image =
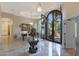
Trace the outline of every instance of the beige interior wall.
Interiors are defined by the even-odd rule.
[[[63,4],[62,2],[62,6],[63,16],[64,21],[65,20],[76,16],[79,15],[79,3],[77,2],[64,2]]]
[[[21,31],[19,25],[23,23],[29,23],[34,21],[29,19],[28,19],[18,16],[11,14],[2,12],[1,15],[2,18],[8,18],[12,20],[13,21],[12,30],[12,34],[13,36],[16,35],[19,37],[21,36],[20,31]]]

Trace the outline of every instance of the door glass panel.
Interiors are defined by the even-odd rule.
[[[47,33],[48,31],[47,36],[49,37],[46,37],[50,40],[52,40],[52,29],[53,17],[52,13],[48,15],[48,22]]]
[[[44,18],[40,19],[42,20],[41,23],[41,38],[43,38],[44,40],[45,36],[45,23]]]
[[[39,36],[41,39],[45,39],[45,21],[46,19],[44,15],[42,15],[40,20],[39,21],[38,26],[38,30]]]
[[[54,41],[60,42],[61,40],[61,17],[60,13],[56,12],[54,14]]]

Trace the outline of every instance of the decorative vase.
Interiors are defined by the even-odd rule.
[[[39,40],[34,38],[35,37],[30,37],[32,38],[28,39],[28,41],[30,45],[29,49],[29,53],[36,53],[38,49],[37,46],[37,44]]]

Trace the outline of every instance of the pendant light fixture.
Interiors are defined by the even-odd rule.
[[[40,12],[42,11],[41,4],[39,1],[37,8],[37,11]]]

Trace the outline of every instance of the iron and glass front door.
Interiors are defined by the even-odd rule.
[[[49,12],[47,18],[47,39],[54,42],[61,43],[62,43],[62,15],[61,11],[57,10],[52,10],[54,11]]]

